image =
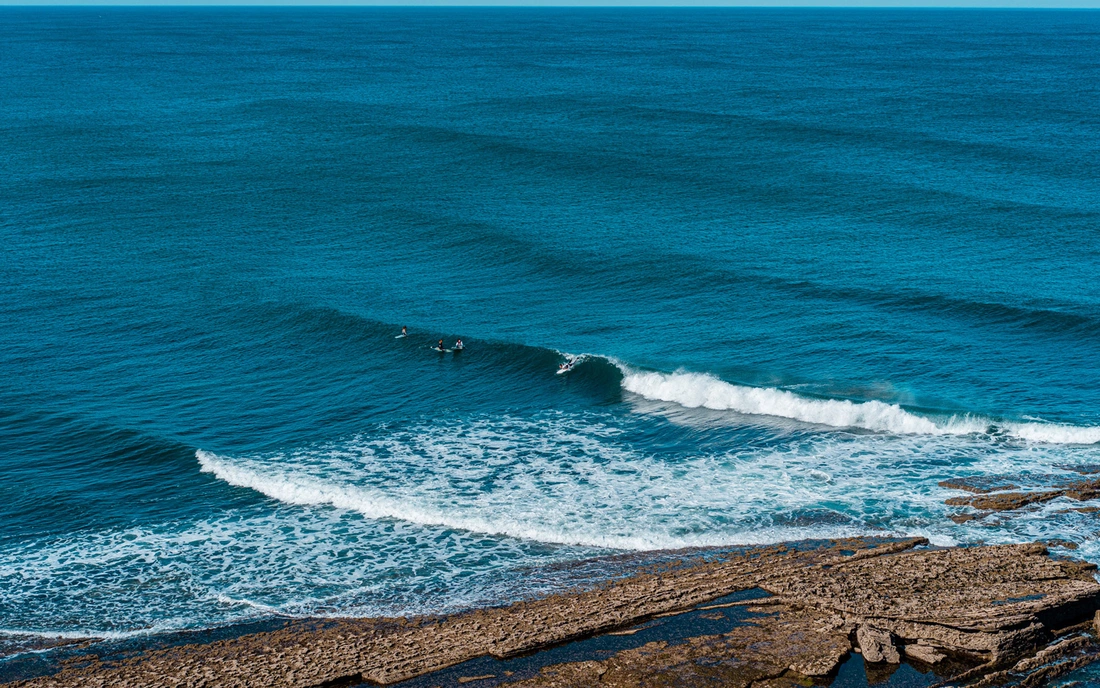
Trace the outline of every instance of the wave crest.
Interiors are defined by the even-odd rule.
[[[699,408],[784,418],[812,424],[843,428],[856,428],[902,435],[963,435],[975,433],[1001,434],[1028,441],[1058,444],[1091,444],[1100,442],[1100,427],[1078,426],[1048,423],[998,423],[991,419],[967,415],[956,415],[935,419],[913,413],[897,405],[874,400],[861,402],[837,399],[818,399],[775,388],[761,388],[732,384],[708,374],[683,372],[669,374],[635,370],[619,363],[623,373],[622,388],[650,400],[676,403],[687,408]]]

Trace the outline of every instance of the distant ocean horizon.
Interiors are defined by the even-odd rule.
[[[388,616],[443,612],[549,593],[600,571],[569,572],[568,563],[621,552],[855,536],[924,536],[937,545],[1051,540],[1074,545],[1073,555],[1100,564],[1096,517],[1069,498],[965,521],[943,481],[974,477],[988,484],[1040,490],[1100,469],[1100,14],[1091,12],[874,9],[40,8],[0,8],[0,653],[20,658],[45,637],[124,638],[289,617]]]

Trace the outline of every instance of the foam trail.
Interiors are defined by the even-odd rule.
[[[625,390],[651,400],[677,403],[688,408],[704,408],[753,415],[762,415],[786,418],[808,423],[843,428],[857,428],[902,435],[960,435],[997,432],[1027,441],[1057,444],[1091,444],[1100,442],[1100,427],[1087,427],[1047,423],[1001,423],[973,416],[954,416],[938,421],[907,411],[899,405],[876,401],[854,402],[847,400],[809,398],[781,389],[752,387],[732,384],[707,374],[683,372],[670,374],[634,370],[620,363],[616,363],[623,373],[622,386]]]
[[[630,550],[647,550],[718,544],[725,544],[721,538],[680,538],[651,535],[600,534],[581,527],[576,531],[523,522],[517,519],[498,521],[471,515],[461,515],[459,509],[445,503],[435,506],[412,503],[409,499],[394,499],[371,488],[331,483],[299,472],[283,471],[265,465],[263,471],[228,462],[208,451],[198,449],[196,456],[203,472],[208,472],[230,484],[251,489],[282,502],[300,505],[329,505],[358,512],[371,519],[391,518],[428,526],[440,526],[491,535],[502,535],[547,543]]]
[[[126,631],[91,630],[72,631],[50,630],[35,630],[0,628],[0,638],[6,637],[19,638],[37,638],[71,640],[125,640],[138,637],[142,637],[183,630],[183,626],[168,624],[159,624],[136,630]],[[47,648],[37,651],[26,651],[27,654],[38,652],[47,652],[56,648]]]
[[[1048,423],[1006,423],[1001,426],[1006,433],[1018,438],[1031,441],[1055,444],[1091,444],[1100,443],[1100,427],[1092,426],[1078,426]]]
[[[216,597],[217,601],[223,604],[244,606],[269,614],[277,616],[289,616],[277,607],[256,602],[247,599],[231,597],[220,592]]]

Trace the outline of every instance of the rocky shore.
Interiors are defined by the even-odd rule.
[[[949,506],[969,507],[975,511],[958,513],[952,518],[958,522],[983,517],[993,512],[1015,511],[1033,505],[1041,504],[1061,498],[1082,502],[1094,500],[1100,497],[1100,478],[1073,480],[1059,479],[1047,488],[1018,491],[1020,487],[1011,480],[991,480],[987,477],[973,477],[939,482],[941,487],[969,492],[971,496],[951,497],[944,502]],[[1088,475],[1096,473],[1096,466],[1065,466],[1065,468]],[[1096,507],[1077,507],[1085,513],[1096,512]]]
[[[364,683],[389,685],[424,676],[424,685],[593,686],[740,686],[761,688],[828,683],[851,653],[861,653],[870,668],[908,663],[926,670],[935,668],[944,684],[981,686],[999,684],[1038,685],[1100,657],[1093,620],[1100,603],[1100,589],[1091,564],[1052,558],[1044,546],[1035,544],[936,549],[921,539],[889,540],[858,539],[727,550],[690,550],[674,561],[639,566],[633,574],[599,586],[506,606],[441,617],[292,622],[283,628],[205,644],[167,648],[109,662],[92,655],[72,659],[56,674],[10,684],[21,688],[117,686],[350,686]],[[506,668],[505,658],[526,656],[527,673],[505,670],[433,680],[434,673],[477,660]],[[623,639],[580,661],[555,661],[554,647],[599,637]],[[656,621],[689,614],[698,618],[698,632],[661,636]],[[741,616],[722,616],[730,609],[740,610]],[[741,590],[752,594],[730,601]]]

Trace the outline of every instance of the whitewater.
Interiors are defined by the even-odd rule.
[[[1058,444],[1092,444],[1100,442],[1100,426],[1084,427],[1053,423],[1002,421],[970,415],[949,415],[936,419],[916,414],[899,406],[875,400],[856,402],[844,399],[813,399],[783,389],[751,387],[729,383],[709,374],[684,372],[670,374],[635,370],[628,365],[617,363],[623,373],[622,389],[650,400],[673,402],[688,408],[701,408],[751,415],[763,415],[840,428],[855,428],[896,434],[963,435],[975,433],[996,434],[1038,442]]]
[[[284,504],[326,505],[372,518],[564,545],[632,550],[732,544],[761,544],[795,539],[887,534],[928,537],[943,546],[988,539],[988,528],[953,524],[943,499],[957,493],[936,484],[951,478],[1036,474],[1040,485],[1050,482],[1053,472],[1072,476],[1062,445],[1084,445],[1071,456],[1082,462],[1100,456],[1098,428],[953,416],[935,420],[883,402],[808,398],[787,390],[736,385],[706,374],[641,371],[622,362],[589,354],[560,356],[578,361],[574,375],[613,365],[623,391],[649,401],[671,402],[682,409],[733,412],[731,422],[751,416],[798,421],[780,432],[786,439],[761,447],[727,448],[669,462],[631,446],[623,419],[594,414],[543,413],[530,418],[480,416],[455,425],[433,423],[286,454],[228,457],[199,449],[195,455],[202,470],[233,486],[251,489]],[[998,536],[1010,539],[1035,531],[1037,518],[1032,514]],[[661,416],[664,409],[635,404],[638,414]],[[1064,526],[1064,517],[1049,524],[1054,530]]]

